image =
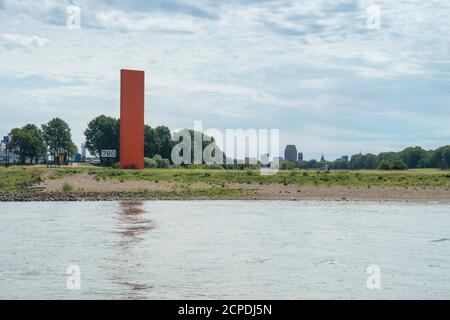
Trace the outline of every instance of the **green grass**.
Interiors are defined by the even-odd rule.
[[[446,188],[450,187],[450,172],[438,170],[429,169],[402,171],[382,171],[378,170],[350,171],[333,171],[329,172],[321,171],[303,171],[299,170],[285,171],[280,171],[278,174],[270,176],[261,176],[258,171],[240,170],[219,170],[187,169],[148,169],[140,171],[132,171],[116,169],[100,169],[95,174],[97,179],[102,180],[137,181],[141,180],[150,181],[167,181],[185,184],[200,183],[208,183],[214,185],[221,185],[230,183],[243,184],[257,184],[262,185],[266,184],[301,185],[336,186],[366,186],[413,187],[435,187]]]
[[[141,190],[134,191],[135,194],[150,198],[161,199],[167,198],[172,199],[201,198],[205,198],[210,199],[227,197],[228,198],[241,198],[251,194],[251,190],[235,189],[229,189],[213,188],[201,189],[185,188],[183,189],[168,191]]]
[[[43,179],[44,169],[39,167],[21,167],[15,166],[6,168],[2,166],[0,169],[0,192],[15,192],[20,191],[27,190],[33,185],[42,181]]]
[[[216,189],[226,193],[226,184],[252,184],[263,185],[268,184],[324,186],[373,187],[386,187],[423,188],[432,187],[450,189],[450,171],[443,171],[435,169],[422,169],[403,171],[364,170],[360,171],[305,171],[301,170],[281,171],[277,175],[267,176],[261,176],[258,170],[219,170],[197,169],[147,169],[140,171],[126,170],[88,166],[72,167],[48,168],[44,166],[24,167],[15,166],[8,168],[0,167],[0,192],[13,192],[30,190],[31,186],[45,179],[59,179],[76,174],[87,173],[97,180],[102,181],[112,180],[120,182],[133,181],[174,182],[186,188],[195,183],[205,183],[211,186],[207,190]]]

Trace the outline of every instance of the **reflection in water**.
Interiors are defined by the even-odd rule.
[[[145,211],[143,208],[143,202],[139,201],[127,201],[120,203],[120,208],[119,217],[120,225],[118,231],[120,233],[124,236],[120,241],[120,246],[125,247],[134,244],[138,243],[144,239],[144,235],[149,231],[156,227],[154,221],[148,219],[142,218]]]
[[[119,203],[120,209],[118,217],[119,225],[117,230],[121,235],[118,245],[121,257],[131,255],[132,246],[139,244],[145,239],[145,235],[150,231],[155,229],[156,225],[153,220],[143,218],[146,212],[143,207],[144,203],[140,201],[127,201]],[[141,299],[146,298],[146,291],[154,287],[140,282],[146,278],[139,277],[139,282],[130,280],[145,271],[141,269],[141,264],[134,262],[132,258],[128,259],[125,258],[116,268],[112,281],[117,284],[124,286],[128,289],[128,298],[133,299]]]

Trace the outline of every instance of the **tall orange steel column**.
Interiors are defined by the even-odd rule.
[[[121,92],[120,101],[121,105],[120,116],[120,167],[123,169],[144,169],[144,102],[145,80],[145,75],[144,71],[126,70],[121,70]]]

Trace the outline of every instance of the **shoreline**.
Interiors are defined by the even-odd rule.
[[[355,172],[345,171],[327,172],[289,171],[272,176],[261,176],[251,171],[195,170],[185,169],[146,169],[141,172],[99,168],[67,168],[59,169],[37,168],[20,168],[0,170],[0,202],[97,201],[195,200],[312,201],[356,201],[422,203],[450,203],[450,176],[448,172],[421,170],[405,172],[369,172],[361,171]]]
[[[362,189],[350,189],[342,187],[304,187],[300,192],[292,193],[288,191],[273,193],[267,193],[262,190],[240,189],[193,189],[182,191],[157,191],[153,190],[131,191],[110,191],[106,192],[96,191],[78,191],[70,192],[56,191],[0,192],[0,202],[78,202],[121,201],[203,201],[226,200],[259,201],[327,201],[350,202],[389,202],[412,203],[427,203],[450,204],[450,196],[447,190],[428,189],[424,190],[404,190],[397,188],[384,188],[368,190]]]

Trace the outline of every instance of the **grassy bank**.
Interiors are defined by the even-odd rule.
[[[125,181],[142,180],[152,181],[156,182],[161,181],[169,181],[189,184],[194,183],[204,183],[216,185],[225,184],[271,184],[325,186],[374,186],[407,187],[435,187],[446,188],[450,187],[450,172],[430,169],[402,171],[380,171],[376,170],[358,171],[303,171],[299,170],[281,171],[278,174],[270,176],[261,176],[258,171],[234,170],[201,170],[179,169],[149,169],[138,172],[110,169],[100,170],[95,172],[96,179]]]
[[[8,168],[0,167],[0,192],[21,192],[31,190],[32,186],[44,180],[44,177],[48,169],[41,167],[22,167],[14,166]]]
[[[87,166],[52,168],[47,168],[43,166],[25,167],[14,166],[9,168],[0,167],[0,192],[15,192],[31,190],[31,187],[46,179],[58,179],[83,173],[88,174],[98,181],[114,181],[118,182],[137,181],[166,182],[173,182],[188,186],[195,183],[204,183],[211,187],[223,187],[228,184],[248,184],[269,185],[273,184],[307,186],[391,187],[441,188],[446,189],[450,188],[450,172],[431,169],[422,169],[403,171],[383,171],[375,170],[353,171],[304,171],[300,170],[280,171],[277,175],[267,176],[260,175],[259,171],[241,170],[174,169],[147,169],[140,171],[125,170]]]

